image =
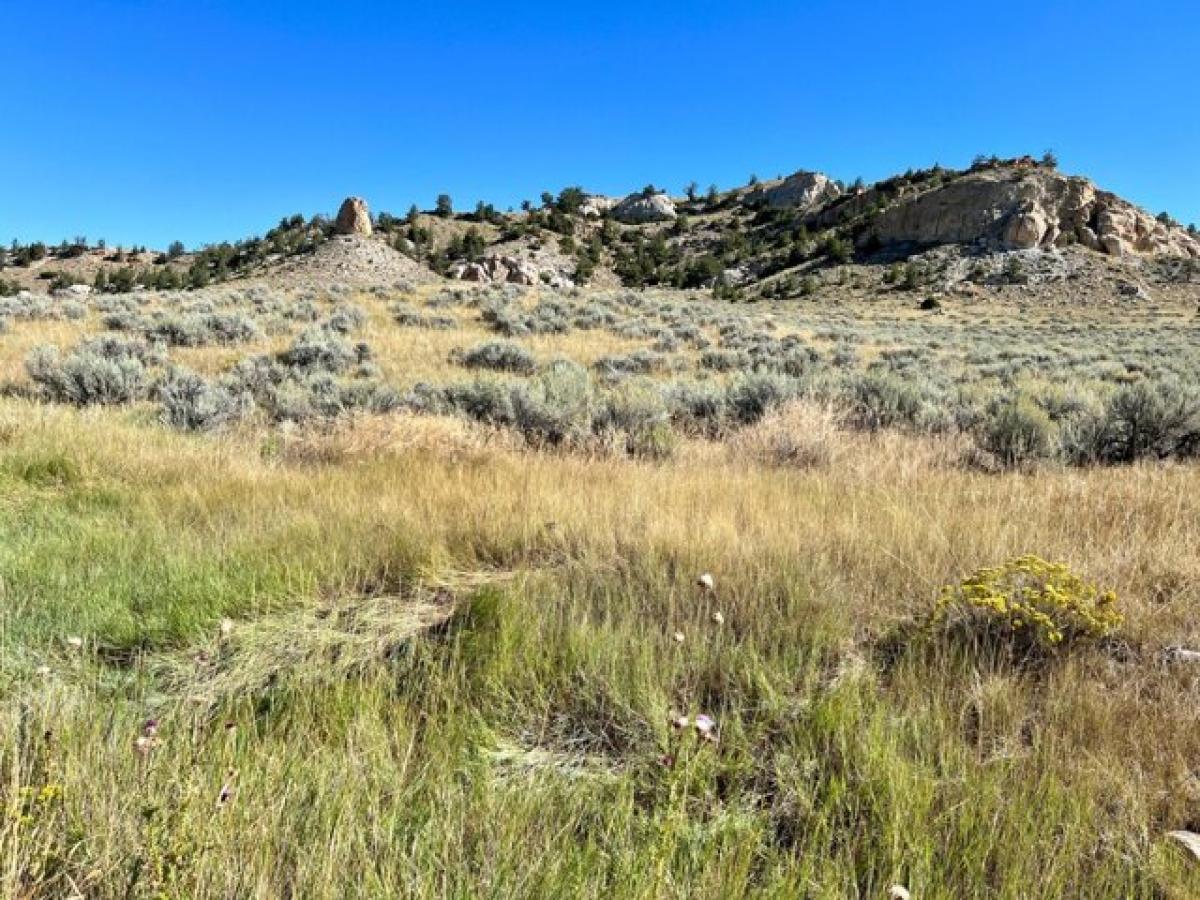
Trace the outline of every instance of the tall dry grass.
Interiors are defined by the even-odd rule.
[[[1160,661],[1165,644],[1200,645],[1196,617],[1200,499],[1194,466],[1160,466],[987,475],[959,467],[956,447],[897,435],[849,435],[824,410],[788,409],[734,446],[688,442],[669,464],[529,451],[496,434],[437,418],[380,418],[321,432],[243,432],[198,439],[147,425],[138,412],[71,411],[7,399],[0,411],[0,886],[10,896],[759,896],[880,897],[897,881],[921,897],[1183,897],[1195,894],[1196,871],[1161,835],[1200,822],[1194,673]],[[1128,619],[1117,646],[1089,649],[1032,672],[915,637],[940,588],[981,566],[1029,552],[1060,560],[1119,593]],[[671,719],[703,712],[719,722],[715,744],[672,729]],[[695,587],[700,571],[714,574],[713,595]]]

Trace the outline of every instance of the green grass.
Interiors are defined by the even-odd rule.
[[[113,415],[55,411],[8,401],[0,457],[0,659],[0,886],[11,897],[267,897],[883,897],[895,882],[922,898],[1181,897],[1195,895],[1198,874],[1161,835],[1197,814],[1186,780],[1200,749],[1185,679],[1153,662],[1154,641],[1187,636],[1196,472],[1185,468],[987,477],[913,463],[903,448],[865,438],[836,469],[796,473],[701,456],[661,465],[461,446],[417,447],[296,465],[263,454],[263,437],[190,438]],[[1091,649],[1034,672],[906,636],[944,582],[1026,546],[1069,557],[1119,587],[1130,609],[1129,639],[1146,650],[1127,663]],[[715,744],[671,727],[673,717],[703,713],[719,722]],[[142,753],[134,745],[148,718],[158,720],[157,744]],[[456,607],[448,622],[426,611],[449,593]],[[1164,606],[1148,600],[1173,572],[1176,587]],[[715,597],[693,585],[703,570],[717,573]]]

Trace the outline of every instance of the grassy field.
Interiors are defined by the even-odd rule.
[[[282,423],[255,417],[203,434],[166,428],[152,400],[80,408],[29,397],[23,359],[36,345],[103,331],[99,310],[76,319],[15,320],[3,339],[0,368],[13,383],[0,405],[0,895],[19,897],[881,897],[901,883],[917,898],[1186,898],[1200,894],[1200,868],[1164,835],[1200,825],[1197,670],[1162,661],[1167,645],[1200,646],[1200,471],[1190,461],[1078,467],[1051,462],[997,473],[966,464],[973,438],[960,430],[849,427],[842,411],[811,396],[790,399],[716,440],[681,430],[667,455],[615,452],[611,443],[531,448],[518,432],[451,415],[397,410]],[[944,585],[1026,552],[1061,561],[1118,595],[1125,621],[1113,639],[1065,649],[1031,665],[925,626]],[[813,310],[772,326],[822,346],[854,341],[863,360],[928,341],[963,373],[996,362],[967,360],[980,339],[959,313],[938,319],[884,309],[829,325]],[[450,307],[458,329],[394,328],[388,298],[356,297],[382,381],[457,378],[450,352],[494,337],[469,306]],[[1152,358],[1153,335],[1184,345],[1193,321],[1183,312],[1113,316],[1092,310],[1075,340],[1052,321],[1023,333],[1030,354]],[[540,361],[632,352],[657,339],[618,324],[605,330],[516,337]],[[171,349],[208,378],[228,369],[244,347]],[[257,352],[279,352],[292,337],[260,317]],[[709,737],[673,722],[701,714],[716,721]],[[978,327],[1015,333],[1018,321],[998,314]],[[717,341],[724,307],[698,327]],[[1185,374],[1191,362],[1179,354],[1161,364]],[[696,367],[703,349],[675,349]]]

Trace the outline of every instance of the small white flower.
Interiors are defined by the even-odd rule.
[[[226,780],[222,785],[218,795],[216,804],[218,808],[222,808],[229,804],[234,795],[234,783],[237,776],[237,772],[234,768],[227,771]]]
[[[44,677],[48,677],[51,673],[51,668],[47,665],[40,665],[35,671],[38,676]]]
[[[151,734],[139,735],[135,740],[134,745],[134,749],[139,755],[146,756],[157,746],[159,742],[158,738]]]
[[[698,733],[705,736],[711,734],[716,729],[716,722],[712,717],[705,714],[696,715],[695,722],[695,727]]]
[[[890,887],[888,895],[889,900],[911,900],[911,894],[903,885],[895,884]]]
[[[223,618],[220,623],[219,629],[222,636],[227,636],[231,634],[235,625],[232,620],[228,618]]]
[[[715,588],[715,581],[712,575],[706,572],[700,575],[697,580],[697,585],[702,589],[711,593]]]
[[[715,624],[719,625],[723,625],[725,621],[723,614],[719,610],[714,612],[712,616],[712,620]]]
[[[84,644],[83,638],[76,636],[71,636],[67,638],[66,642],[72,649],[81,649]]]
[[[688,727],[690,723],[689,717],[685,715],[675,718],[672,722],[673,727],[677,729],[683,729]]]
[[[675,631],[673,635],[673,640],[677,643],[683,643],[685,637],[682,631]]]

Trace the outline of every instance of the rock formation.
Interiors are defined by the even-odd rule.
[[[530,286],[539,283],[540,273],[531,263],[511,256],[489,256],[478,262],[461,262],[452,267],[447,274],[451,278],[473,282],[492,282],[516,284]]]
[[[618,199],[601,195],[588,195],[580,206],[579,213],[586,218],[600,218],[620,202]]]
[[[1078,244],[1112,255],[1144,254],[1200,258],[1200,243],[1181,229],[1162,222],[1111,193],[1098,190],[1090,181],[1044,169],[1002,167],[973,171],[907,198],[902,198],[880,211],[859,238],[860,243],[937,245],[951,243],[978,243],[997,249],[1027,249]]]
[[[358,197],[349,197],[341,203],[334,225],[336,234],[370,236],[372,233],[372,225],[366,201]]]
[[[836,183],[823,174],[801,170],[784,179],[760,185],[746,194],[745,201],[750,204],[763,204],[775,208],[789,207],[804,210],[812,210],[820,207],[839,197],[843,193]]]
[[[674,204],[670,197],[664,193],[650,194],[636,193],[630,195],[612,208],[611,214],[614,219],[625,224],[642,224],[675,220],[677,216]]]

